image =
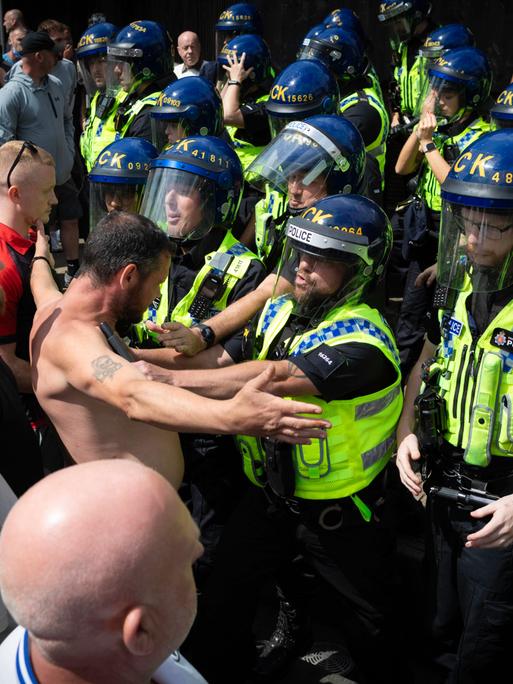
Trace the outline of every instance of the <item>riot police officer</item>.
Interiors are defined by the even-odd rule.
[[[224,71],[219,84],[223,101],[225,123],[244,170],[269,142],[271,138],[265,105],[269,97],[269,90],[272,82],[270,50],[264,40],[259,35],[243,35],[234,38],[224,45],[217,58],[217,63]]]
[[[109,144],[100,154],[96,160],[89,174],[90,188],[90,230],[94,230],[99,221],[108,213],[115,210],[138,213],[149,170],[150,161],[159,155],[156,148],[147,141],[140,138],[125,138]]]
[[[115,98],[115,104],[103,126],[101,136],[105,145],[121,137],[141,137],[151,141],[150,108],[155,105],[163,88],[176,78],[173,69],[172,41],[168,33],[162,25],[156,22],[143,20],[133,22],[121,30],[107,48],[108,61],[107,82],[107,90],[109,95]]]
[[[398,431],[397,463],[402,483],[417,497],[422,491],[421,475],[412,468],[422,453],[426,459],[424,488],[427,494],[431,536],[432,586],[436,587],[431,626],[437,655],[450,671],[447,682],[499,681],[510,664],[513,617],[513,448],[510,426],[513,308],[513,192],[512,188],[513,142],[509,130],[487,133],[471,144],[455,162],[442,186],[442,214],[437,279],[451,294],[438,312],[438,320],[430,327],[422,353],[408,381],[405,404]]]
[[[509,128],[513,127],[513,84],[509,84],[499,95],[490,110],[491,121],[493,129],[505,128]]]
[[[202,321],[220,311],[232,302],[257,286],[264,274],[264,270],[256,255],[232,236],[231,227],[235,219],[243,188],[242,170],[237,156],[231,147],[223,140],[209,136],[197,136],[182,139],[167,149],[151,162],[148,182],[145,189],[141,212],[168,233],[179,247],[168,280],[161,286],[161,297],[149,310],[146,319],[154,324],[151,328],[163,334],[162,324],[170,322],[185,327],[195,326],[202,330]],[[144,325],[139,325],[140,336],[145,337]]]
[[[78,74],[86,92],[87,105],[84,124],[80,139],[80,150],[88,171],[90,171],[95,160],[101,150],[96,137],[96,132],[108,110],[110,102],[106,96],[106,74],[107,44],[118,33],[118,28],[111,23],[103,22],[91,26],[80,38],[76,52]]]
[[[394,78],[389,87],[393,112],[392,123],[393,127],[410,121],[419,95],[420,83],[418,50],[429,32],[435,28],[429,17],[431,10],[431,3],[427,0],[381,0],[378,19],[384,26],[388,34],[392,52],[394,71]]]
[[[317,59],[327,65],[337,78],[341,97],[339,105],[339,112],[357,126],[364,140],[367,152],[378,161],[381,177],[381,186],[384,187],[384,180],[386,145],[389,129],[389,117],[379,89],[375,87],[369,75],[370,64],[361,43],[356,35],[341,28],[336,27],[327,29],[315,37],[304,40],[299,56],[304,59]]]
[[[208,81],[198,76],[193,76],[178,80],[172,83],[164,89],[158,99],[156,104],[150,111],[153,143],[158,150],[162,150],[165,146],[174,143],[181,138],[199,135],[221,136],[224,131],[222,101],[214,86]]]
[[[440,185],[444,180],[454,159],[473,141],[491,129],[484,117],[484,111],[491,85],[491,69],[485,54],[473,46],[446,51],[428,70],[428,78],[424,92],[420,94],[423,111],[420,121],[405,143],[396,164],[396,173],[407,174],[418,171],[416,191],[403,215],[404,233],[402,255],[409,264],[402,304],[397,327],[397,340],[401,355],[403,374],[407,376],[420,352],[424,331],[424,318],[430,307],[433,293],[432,288],[415,286],[415,281],[420,272],[435,263],[441,206]]]
[[[473,35],[469,28],[461,24],[448,24],[437,28],[430,32],[422,45],[419,49],[419,59],[420,63],[419,70],[419,93],[423,92],[426,86],[425,84],[428,79],[428,70],[437,59],[448,50],[463,47],[475,47],[475,40]],[[420,116],[421,112],[418,106],[415,109],[415,116]],[[420,96],[418,102],[421,103]]]
[[[271,366],[275,373],[275,391],[286,396],[310,396],[334,423],[325,437],[289,450],[284,444],[238,437],[245,473],[253,485],[233,514],[220,543],[215,567],[201,602],[192,645],[197,639],[198,651],[191,656],[211,682],[234,681],[248,670],[254,654],[251,629],[262,580],[285,566],[300,550],[344,599],[344,610],[338,611],[338,619],[359,669],[374,681],[384,666],[391,672],[391,651],[386,645],[387,602],[392,599],[389,583],[390,537],[379,519],[382,493],[382,478],[394,447],[394,429],[402,404],[397,351],[389,328],[378,312],[365,304],[366,292],[380,279],[391,246],[391,227],[384,213],[373,201],[350,194],[323,198],[298,216],[289,218],[284,263],[293,262],[296,268],[293,293],[269,300],[248,335],[247,354],[254,360],[212,372],[210,390],[203,386],[198,391],[229,397],[237,386]],[[170,381],[186,386],[200,381],[196,371],[171,372]],[[226,659],[226,645],[230,643],[230,657]]]
[[[249,34],[262,36],[263,30],[263,23],[258,9],[251,3],[236,3],[226,8],[221,14],[215,26],[216,33],[215,40],[216,54],[219,55],[226,44],[236,36]]]

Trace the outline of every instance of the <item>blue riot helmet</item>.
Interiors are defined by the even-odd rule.
[[[104,91],[106,84],[107,44],[112,40],[119,30],[115,25],[107,22],[104,22],[93,25],[84,32],[78,43],[76,52],[78,73],[88,96],[92,97],[97,90]]]
[[[215,44],[217,56],[221,51],[223,46],[233,38],[239,35],[246,34],[250,34],[263,35],[263,26],[260,14],[257,8],[252,3],[237,3],[225,9],[220,15],[215,27],[216,31],[216,39]]]
[[[421,65],[420,72],[421,84],[419,90],[423,90],[425,82],[428,76],[428,70],[436,59],[448,50],[461,47],[473,47],[475,43],[474,35],[467,27],[461,24],[449,24],[434,29],[426,38],[423,44],[419,49],[419,56]]]
[[[469,145],[454,163],[441,187],[442,209],[438,256],[437,277],[439,284],[457,291],[497,292],[513,285],[513,139],[509,130],[499,130],[484,135]]]
[[[368,42],[361,22],[358,16],[353,10],[346,8],[340,8],[332,11],[324,20],[324,24],[326,28],[339,28],[354,34],[365,48]]]
[[[223,130],[223,109],[221,99],[213,84],[197,75],[177,80],[164,89],[158,99],[156,104],[150,111],[153,144],[160,150],[182,138],[198,135],[206,135],[219,136]]]
[[[368,61],[364,49],[356,37],[350,32],[336,27],[326,29],[316,37],[304,39],[302,48],[299,54],[299,59],[317,59],[327,66],[340,81],[347,82],[356,77],[364,74],[368,66]]]
[[[151,219],[175,240],[181,242],[198,240],[205,236],[215,225],[229,229],[236,217],[243,189],[243,179],[241,163],[233,149],[222,139],[210,136],[196,136],[182,139],[167,149],[151,162],[148,181],[142,202],[141,213]]]
[[[288,194],[290,182],[299,182],[306,186],[317,189],[319,198],[328,194],[347,193],[357,193],[362,190],[366,159],[365,146],[361,135],[355,126],[348,120],[337,115],[316,115],[301,121],[291,121],[280,132],[247,168],[245,178],[248,183],[259,190],[264,191],[267,185],[284,195]]]
[[[229,66],[228,57],[237,57],[239,60],[245,52],[245,69],[253,68],[253,71],[243,83],[241,87],[243,91],[252,85],[260,85],[270,78],[271,72],[271,57],[269,49],[266,42],[259,35],[240,35],[227,42],[223,47],[217,58],[217,62],[220,68],[220,81],[227,79],[227,72],[221,67]]]
[[[402,43],[407,43],[413,36],[417,27],[429,16],[431,9],[431,3],[427,0],[381,0],[378,16],[378,20],[382,23],[387,31],[392,49],[397,52]]]
[[[513,128],[513,84],[509,84],[500,94],[497,98],[496,102],[490,110],[492,124],[495,129],[506,128]]]
[[[486,56],[481,50],[473,47],[463,47],[447,51],[432,64],[428,71],[428,78],[420,94],[415,113],[419,114],[427,107],[429,111],[433,111],[441,124],[460,120],[463,115],[474,109],[484,106],[490,94],[492,74],[490,65]]]
[[[271,88],[269,98],[265,105],[273,138],[289,122],[295,120],[301,120],[313,115],[336,113],[340,96],[336,80],[328,68],[317,60],[298,60],[289,65],[278,75]]]
[[[375,285],[384,274],[392,244],[392,227],[384,211],[374,201],[359,195],[351,194],[328,196],[316,202],[297,216],[290,217],[287,223],[285,244],[281,264],[294,267],[297,274],[294,286],[294,296],[300,306],[300,313],[322,319],[331,308],[348,302],[357,303],[361,301],[365,292]],[[318,295],[307,273],[317,259],[340,266],[340,278],[333,293]]]
[[[323,23],[314,26],[307,32],[303,40],[305,39],[317,37],[320,33],[324,31],[326,27]],[[298,58],[299,60],[299,55]]]
[[[107,87],[110,95],[116,95],[121,89],[129,94],[135,91],[141,84],[157,82],[164,79],[170,81],[175,79],[173,68],[173,43],[166,29],[160,24],[153,21],[142,20],[133,22],[119,31],[116,37],[107,47],[108,60]]]
[[[135,213],[139,211],[143,192],[149,170],[151,160],[158,156],[158,150],[145,139],[128,137],[115,141],[104,148],[96,160],[89,174],[90,188],[90,229],[93,230],[101,219],[109,212],[115,210]]]

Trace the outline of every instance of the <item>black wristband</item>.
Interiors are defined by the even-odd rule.
[[[36,260],[44,260],[49,266],[51,270],[52,268],[52,266],[48,258],[44,256],[34,256],[31,263],[31,267]]]

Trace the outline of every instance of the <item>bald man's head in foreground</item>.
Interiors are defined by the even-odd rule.
[[[190,629],[196,613],[196,591],[191,567],[202,551],[197,528],[174,489],[156,472],[135,462],[108,460],[77,465],[54,473],[31,488],[13,507],[0,534],[0,584],[3,598],[14,619],[30,632],[34,669],[58,667],[101,681],[107,671],[141,673],[142,682],[181,644]]]

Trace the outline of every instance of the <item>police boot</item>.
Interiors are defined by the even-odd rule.
[[[279,600],[279,609],[274,630],[269,639],[260,642],[260,652],[253,670],[254,681],[267,680],[271,675],[276,675],[299,654],[306,645],[308,640],[306,627],[298,618],[298,611],[290,601],[286,598],[281,589],[277,586],[277,592]]]

